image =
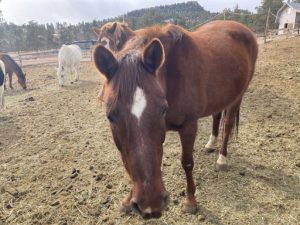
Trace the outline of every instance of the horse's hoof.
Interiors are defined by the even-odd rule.
[[[228,165],[226,164],[218,164],[217,162],[216,167],[216,171],[219,172],[219,171],[223,172],[227,172],[229,169]]]
[[[191,202],[185,201],[183,205],[183,212],[191,214],[195,214],[197,211],[197,203],[195,202]]]

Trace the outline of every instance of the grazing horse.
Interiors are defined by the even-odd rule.
[[[9,86],[12,90],[13,89],[12,82],[12,76],[14,72],[17,75],[19,84],[20,84],[23,89],[25,89],[27,88],[26,83],[26,75],[19,66],[9,55],[5,54],[0,54],[0,60],[2,60],[5,65],[5,70],[7,75],[8,73],[9,81]]]
[[[4,93],[5,77],[5,67],[4,62],[0,60],[0,108],[4,108]]]
[[[58,78],[60,86],[64,86],[65,80],[65,76],[66,72],[65,70],[69,69],[74,76],[75,81],[79,81],[78,69],[80,62],[82,58],[81,48],[77,45],[62,45],[62,46],[59,51],[58,56],[58,63],[59,65],[57,73]]]
[[[94,28],[94,31],[97,36],[97,42],[103,45],[107,48],[113,51],[120,51],[121,49],[124,45],[126,41],[135,35],[135,32],[130,29],[126,23],[116,22],[109,22],[104,25],[100,28]]]
[[[197,122],[198,118],[215,115],[215,120],[219,120],[220,112],[224,111],[224,124],[222,144],[217,162],[217,170],[226,170],[227,162],[227,145],[234,125],[238,124],[240,107],[243,96],[253,76],[258,50],[256,39],[254,35],[248,28],[241,24],[233,21],[215,21],[202,26],[192,33],[178,26],[172,25],[161,27],[156,26],[145,29],[127,41],[121,51],[115,53],[99,44],[94,51],[94,62],[96,67],[106,79],[102,93],[102,99],[105,103],[107,116],[115,143],[120,152],[123,163],[132,181],[132,186],[129,196],[123,201],[122,205],[125,212],[131,209],[145,218],[161,216],[161,212],[167,206],[169,198],[162,179],[161,165],[163,152],[163,144],[167,130],[174,130],[179,132],[182,148],[181,162],[187,178],[186,198],[183,207],[186,212],[195,213],[197,208],[195,196],[195,186],[192,174],[194,164],[193,155],[193,149],[197,131]]]

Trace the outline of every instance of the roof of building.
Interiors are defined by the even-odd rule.
[[[291,2],[293,3],[286,3],[291,6],[290,7],[300,11],[300,3],[299,3]]]
[[[300,13],[300,3],[292,2],[287,2],[285,3],[284,3],[282,7],[278,10],[276,17],[276,21],[274,22],[278,22],[280,13],[287,7],[291,8],[295,10]]]

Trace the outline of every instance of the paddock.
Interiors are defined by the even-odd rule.
[[[195,216],[182,213],[181,204],[185,194],[186,178],[180,162],[181,147],[178,135],[172,132],[168,133],[164,145],[163,168],[163,177],[167,190],[171,193],[169,206],[160,219],[156,220],[144,221],[138,215],[120,213],[119,209],[121,200],[129,191],[129,180],[123,166],[118,152],[113,142],[103,106],[97,100],[98,93],[101,88],[101,81],[96,70],[91,62],[82,62],[79,68],[80,82],[66,85],[63,89],[58,87],[55,68],[49,64],[25,66],[23,70],[28,74],[27,81],[28,90],[22,90],[18,85],[15,91],[8,90],[5,95],[7,109],[0,114],[0,224],[133,224],[267,224],[297,224],[300,219],[299,213],[300,201],[300,157],[299,153],[300,133],[300,67],[299,63],[300,53],[296,46],[300,46],[300,36],[290,39],[274,41],[260,46],[256,72],[242,103],[238,138],[233,140],[229,147],[229,172],[216,172],[215,168],[218,152],[206,153],[204,148],[211,131],[211,118],[200,119],[194,152],[195,165],[193,174],[196,184],[196,197],[199,209]]]

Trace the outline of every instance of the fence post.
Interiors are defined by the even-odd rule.
[[[20,64],[21,69],[23,65],[22,64],[22,58],[19,51],[18,52],[18,56]]]
[[[270,7],[268,10],[268,14],[267,15],[265,28],[264,43],[268,42],[267,41],[267,36],[269,25],[269,21],[270,11]]]

